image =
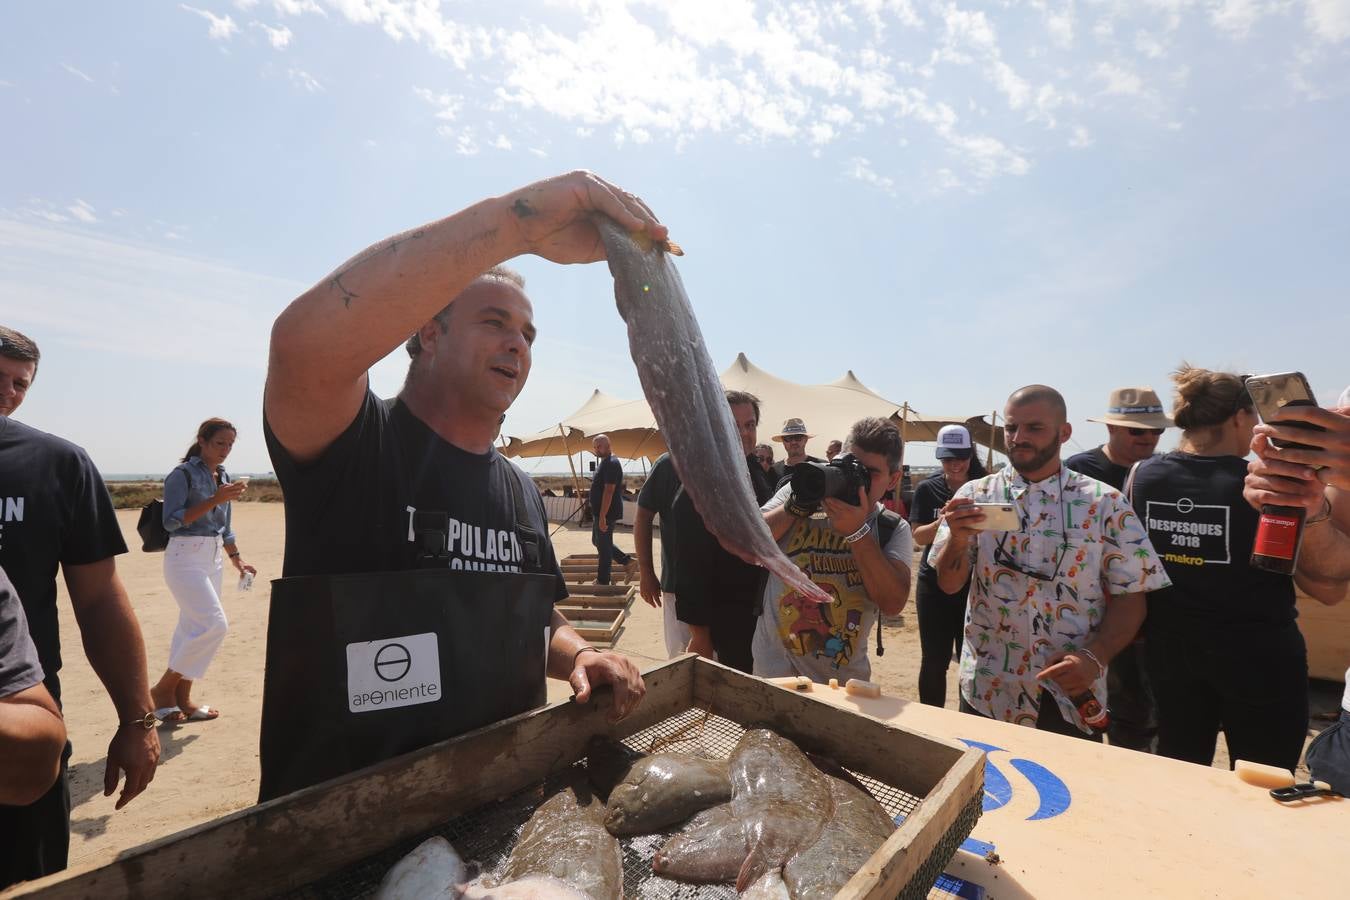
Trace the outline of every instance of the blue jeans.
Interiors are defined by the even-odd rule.
[[[631,558],[626,552],[614,546],[613,539],[615,522],[610,521],[606,531],[600,531],[598,523],[593,523],[592,530],[592,543],[596,547],[599,559],[598,563],[597,584],[611,584],[611,573],[612,563],[616,560],[625,566]]]

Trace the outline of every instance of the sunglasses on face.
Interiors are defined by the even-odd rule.
[[[1141,428],[1133,427],[1128,427],[1126,430],[1129,435],[1135,437],[1139,437],[1147,435],[1152,436],[1160,436],[1164,433],[1164,429]]]
[[[806,440],[806,438],[802,436],[784,436],[782,439],[784,443],[790,443],[801,442]]]

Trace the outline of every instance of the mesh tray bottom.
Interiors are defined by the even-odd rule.
[[[494,871],[508,856],[522,827],[542,801],[566,784],[571,774],[566,772],[509,797],[466,814],[285,895],[293,900],[349,900],[372,897],[385,873],[414,847],[433,835],[445,836],[464,860],[483,872]],[[726,759],[746,729],[730,720],[693,708],[631,736],[623,743],[637,751],[673,750],[699,753]],[[738,896],[730,885],[690,885],[660,877],[651,871],[651,859],[677,827],[666,832],[622,839],[625,897],[634,900],[719,900]],[[937,850],[903,892],[903,897],[924,897],[952,855],[970,831],[981,810],[978,797],[957,822],[944,837]],[[908,817],[918,806],[921,799],[865,776],[857,776],[892,817]]]

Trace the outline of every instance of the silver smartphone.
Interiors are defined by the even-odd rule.
[[[1020,528],[1020,519],[1014,506],[1010,504],[998,503],[976,503],[972,505],[984,514],[984,519],[971,526],[977,530],[1001,531],[1005,532],[1016,531]]]
[[[1323,427],[1301,422],[1280,422],[1280,413],[1285,406],[1317,406],[1316,401],[1306,377],[1300,371],[1267,375],[1251,376],[1246,380],[1246,388],[1262,421],[1267,424],[1282,424],[1286,426],[1319,431],[1325,431]],[[1281,442],[1273,439],[1269,442],[1278,449],[1290,448],[1319,449],[1308,445],[1287,441]]]

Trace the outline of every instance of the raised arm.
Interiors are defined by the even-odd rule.
[[[603,212],[634,232],[644,231],[653,239],[664,240],[667,232],[639,199],[589,172],[579,171],[541,181],[500,197],[484,200],[448,217],[384,239],[354,256],[289,305],[273,325],[264,405],[266,418],[276,437],[299,463],[317,458],[354,418],[366,389],[366,371],[444,307],[486,269],[516,256],[530,252],[557,263],[584,263],[604,259],[604,248],[590,218],[594,212]]]

